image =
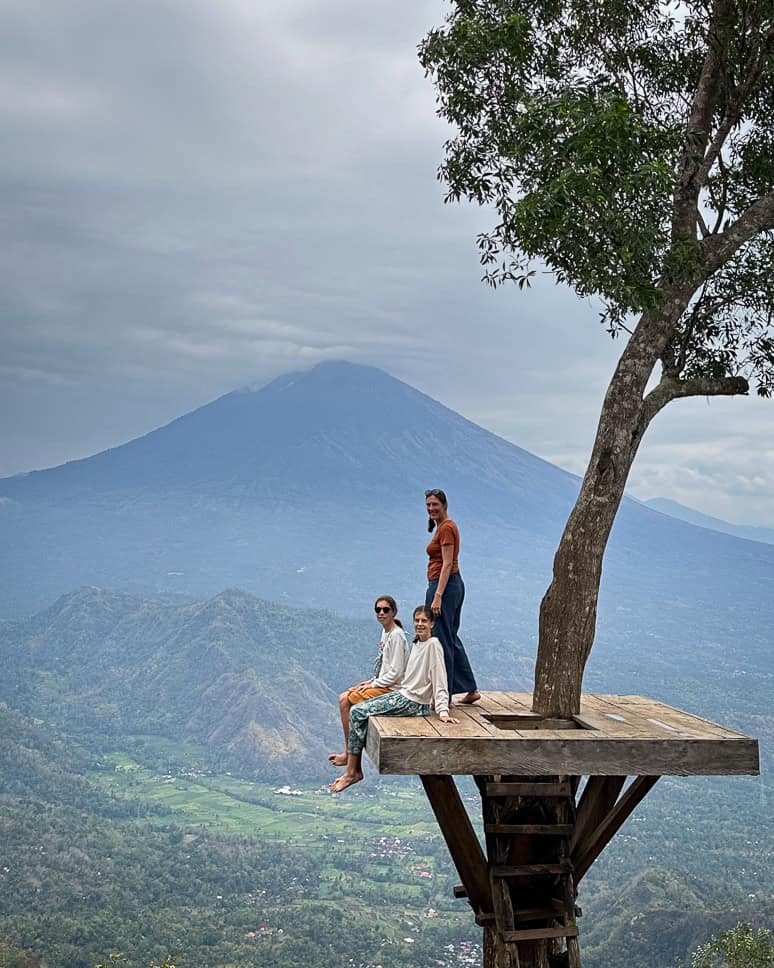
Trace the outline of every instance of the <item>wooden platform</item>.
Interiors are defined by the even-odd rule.
[[[376,717],[369,722],[366,752],[380,773],[432,775],[615,776],[710,775],[759,774],[758,740],[646,697],[585,694],[573,728],[558,728],[558,723],[543,723],[531,710],[531,693],[487,692],[475,706],[452,706],[451,714],[461,722],[456,725],[444,725],[435,717]]]

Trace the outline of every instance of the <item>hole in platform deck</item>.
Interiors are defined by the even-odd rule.
[[[595,728],[578,717],[574,717],[570,719],[546,718],[532,714],[485,713],[481,716],[499,729],[520,731],[527,730],[586,730]]]

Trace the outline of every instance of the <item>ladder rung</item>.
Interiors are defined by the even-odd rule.
[[[503,932],[502,937],[505,942],[513,942],[554,938],[565,937],[569,938],[578,936],[578,928],[574,925],[569,925],[561,927],[536,929],[526,929]]]
[[[533,908],[526,908],[514,910],[513,915],[514,922],[520,922],[538,920],[557,919],[565,914],[553,907]]]
[[[503,878],[508,877],[529,876],[543,874],[570,874],[574,870],[571,861],[562,861],[558,863],[536,864],[513,866],[496,866],[492,868],[492,872],[493,876]]]
[[[504,796],[558,797],[571,797],[570,783],[560,783],[498,782],[500,783],[491,782],[486,784],[486,795],[495,797]]]
[[[479,926],[483,927],[483,926],[491,924],[496,921],[496,916],[492,913],[480,913],[475,916],[475,923]]]
[[[499,834],[515,834],[569,836],[573,831],[573,825],[569,824],[510,824],[488,823],[484,828],[486,833]]]

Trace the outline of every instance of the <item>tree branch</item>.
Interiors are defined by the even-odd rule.
[[[679,178],[674,197],[672,228],[673,239],[692,235],[695,224],[697,204],[702,182],[698,177],[707,148],[711,123],[717,104],[723,73],[723,57],[725,45],[722,39],[732,6],[730,0],[714,0],[712,15],[708,36],[708,46],[687,122],[685,140],[679,165]]]
[[[644,399],[638,422],[638,435],[642,435],[652,420],[661,409],[674,399],[694,396],[747,395],[749,391],[749,383],[745,377],[734,376],[723,378],[699,377],[687,379],[678,379],[671,377],[664,377],[659,383]]]
[[[744,106],[753,88],[758,82],[762,75],[770,45],[774,42],[774,28],[770,28],[760,39],[755,56],[754,62],[744,82],[735,88],[727,106],[724,117],[707,150],[697,177],[699,184],[704,184],[715,161],[718,157],[729,133],[740,120]]]
[[[726,212],[728,193],[728,175],[721,153],[718,157],[718,168],[721,180],[721,197],[719,203],[716,199],[710,185],[710,196],[715,207],[716,215],[715,223],[710,234],[716,234],[722,225]]]
[[[774,230],[774,191],[756,201],[720,234],[709,236],[700,243],[705,256],[704,279],[709,278],[712,274],[729,261],[742,245],[763,231]]]

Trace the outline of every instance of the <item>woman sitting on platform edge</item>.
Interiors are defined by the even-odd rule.
[[[450,698],[459,693],[464,693],[461,703],[473,703],[481,698],[470,663],[458,633],[465,590],[458,563],[460,540],[457,524],[448,516],[448,502],[443,490],[435,488],[425,491],[426,508],[428,516],[428,531],[432,533],[437,528],[426,549],[428,557],[426,604],[431,608],[435,621],[434,631],[443,647]]]
[[[401,686],[409,655],[409,651],[405,633],[401,623],[397,618],[398,607],[394,597],[387,595],[382,595],[377,598],[374,604],[374,610],[378,621],[382,627],[382,634],[379,644],[379,651],[374,666],[373,678],[360,682],[339,695],[339,707],[344,736],[344,752],[340,754],[329,754],[328,759],[335,766],[347,766],[347,755],[346,751],[349,731],[349,719],[351,707],[359,703],[397,690]]]
[[[362,766],[362,752],[365,745],[369,717],[378,715],[391,716],[428,716],[432,705],[442,723],[458,723],[456,719],[449,716],[449,699],[442,645],[437,638],[432,637],[433,619],[431,610],[426,606],[418,606],[412,615],[416,634],[401,689],[363,702],[351,707],[347,747],[347,761],[345,773],[330,785],[331,792],[340,792],[363,779]]]

